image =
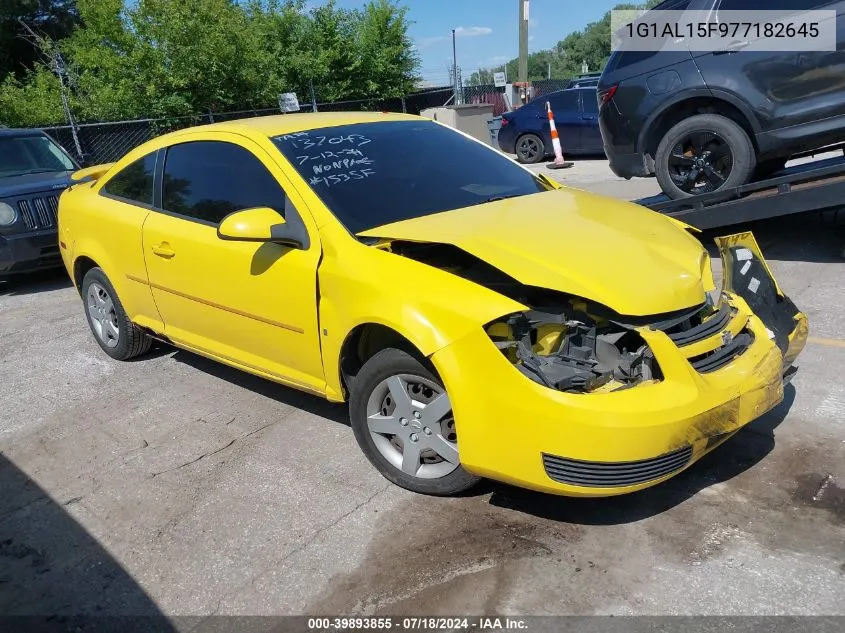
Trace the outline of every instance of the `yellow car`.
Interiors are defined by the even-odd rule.
[[[611,496],[645,488],[674,476],[778,403],[808,334],[807,320],[780,291],[750,233],[719,239],[726,274],[722,293],[715,292],[710,257],[686,225],[635,205],[562,187],[526,169],[485,145],[434,121],[405,115],[333,113],[256,118],[182,130],[145,143],[116,163],[83,169],[59,201],[60,249],[66,267],[80,293],[93,334],[105,354],[122,361],[146,352],[154,338],[334,402],[348,401],[353,434],[369,460],[391,482],[420,493],[446,495],[461,492],[486,477],[564,496]]]

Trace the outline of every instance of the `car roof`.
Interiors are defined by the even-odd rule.
[[[198,131],[241,132],[248,130],[270,137],[322,128],[374,122],[419,120],[420,117],[410,115],[391,113],[361,112],[327,112],[325,113],[300,113],[247,118],[187,128],[165,135],[168,138],[175,138],[179,136]]]
[[[0,137],[16,137],[39,136],[44,136],[44,132],[40,129],[8,128],[4,128],[0,127]]]
[[[549,93],[537,98],[545,98],[578,91],[595,90],[595,87],[590,86],[590,87],[573,86],[573,87],[568,88]]]

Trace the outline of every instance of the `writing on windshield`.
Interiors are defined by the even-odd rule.
[[[532,174],[501,154],[442,125],[422,119],[417,120],[373,122],[304,131],[275,137],[274,143],[329,209],[350,232],[357,233],[386,224],[461,208],[497,199],[527,195],[547,190]]]
[[[308,179],[310,186],[320,185],[328,187],[356,180],[363,180],[375,175],[375,161],[364,153],[365,146],[371,143],[371,139],[358,134],[342,135],[314,135],[308,132],[301,132],[296,134],[286,135],[280,138],[295,149],[301,149],[301,153],[294,157],[298,167],[305,167],[313,172]]]

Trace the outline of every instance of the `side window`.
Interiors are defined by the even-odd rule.
[[[578,112],[578,90],[571,90],[553,95],[548,99],[555,114],[567,112]]]
[[[583,112],[587,114],[598,114],[599,110],[596,90],[581,90]]]
[[[135,161],[116,174],[101,188],[101,192],[127,200],[152,206],[153,200],[153,187],[155,164],[157,152],[153,152]]]
[[[257,158],[247,149],[231,143],[216,141],[199,141],[173,145],[167,149],[163,177],[163,209],[168,211],[217,225],[226,215],[235,211],[258,207],[269,207],[284,216],[285,204],[285,194],[278,182]]]

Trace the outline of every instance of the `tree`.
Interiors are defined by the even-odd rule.
[[[59,40],[68,36],[79,22],[79,14],[74,0],[0,0],[0,81],[10,74],[20,78],[32,69],[39,58],[39,52],[31,43],[23,37],[24,30],[19,21],[24,22],[32,28],[54,40]]]
[[[467,79],[466,85],[471,86],[490,85],[494,84],[494,69],[480,69],[477,71],[473,72],[468,80]]]
[[[116,120],[128,118],[170,116],[274,106],[280,92],[296,92],[306,100],[313,83],[319,101],[365,98],[382,99],[408,94],[417,80],[419,60],[408,35],[407,11],[392,0],[372,0],[361,9],[340,9],[333,0],[309,10],[303,0],[190,0],[78,0],[81,23],[70,36],[59,42],[63,56],[77,81],[69,104],[79,120]],[[31,71],[7,79],[0,94],[0,122],[21,125],[47,124],[61,121],[51,96],[58,91],[58,84],[38,62]]]
[[[419,79],[417,72],[420,64],[420,59],[408,34],[407,7],[399,7],[391,0],[371,0],[362,11],[356,14],[357,22],[356,28],[358,47],[356,57],[360,64],[356,78],[358,84],[350,94],[356,93],[363,97],[392,98],[408,94]]]

